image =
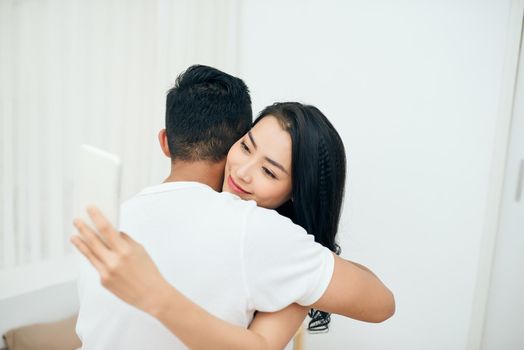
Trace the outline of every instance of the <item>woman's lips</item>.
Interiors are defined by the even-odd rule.
[[[233,178],[229,175],[228,178],[228,184],[231,189],[236,192],[242,194],[250,194],[250,193],[246,191],[234,182]]]

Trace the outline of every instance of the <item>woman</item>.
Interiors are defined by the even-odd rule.
[[[346,164],[343,142],[330,122],[317,108],[297,103],[277,103],[264,109],[254,123],[251,131],[235,143],[229,151],[226,162],[223,189],[247,200],[255,200],[259,206],[277,210],[280,214],[288,217],[315,237],[316,241],[338,254],[340,250],[335,241],[344,191]],[[117,264],[111,263],[111,269],[94,255],[86,244],[93,237],[83,240],[74,235],[72,242],[91,262],[101,274],[103,285],[121,299],[155,316],[190,348],[250,348],[268,348],[281,349],[288,343],[308,312],[306,308],[295,304],[275,313],[257,313],[248,330],[227,323],[212,316],[191,302],[164,280],[145,251],[127,235],[101,230],[106,245],[117,244],[126,249],[116,249],[125,252]],[[312,310],[309,330],[326,330],[330,320],[328,313]],[[95,224],[103,221],[95,209],[93,217]],[[82,232],[88,232],[81,223],[75,223]],[[206,337],[199,336],[199,329],[206,329]]]

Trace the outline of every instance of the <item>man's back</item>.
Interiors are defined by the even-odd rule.
[[[242,223],[243,212],[256,204],[243,201],[227,193],[219,194],[203,184],[187,182],[167,183],[146,189],[122,205],[120,229],[130,234],[145,247],[166,279],[192,300],[216,316],[238,325],[247,326],[254,314],[248,307],[242,268]],[[156,320],[115,298],[99,284],[97,274],[92,270],[85,272],[79,291],[81,306],[77,328],[86,349],[137,348],[173,349],[183,345]]]
[[[130,235],[145,247],[165,278],[181,292],[215,316],[240,326],[247,327],[253,316],[254,310],[271,311],[277,310],[303,297],[305,303],[315,302],[327,287],[332,273],[332,258],[329,252],[312,242],[312,237],[307,235],[288,220],[271,211],[257,208],[255,202],[247,202],[227,193],[217,193],[208,186],[194,182],[171,182],[148,188],[122,205],[120,229]],[[181,342],[155,319],[117,299],[100,285],[97,273],[89,266],[85,270],[79,283],[80,309],[77,330],[85,349],[141,349],[145,348],[164,349],[176,349],[185,348]]]

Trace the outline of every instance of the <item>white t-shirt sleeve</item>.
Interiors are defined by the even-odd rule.
[[[325,292],[333,274],[334,262],[333,254],[330,250],[315,242],[313,236],[306,233],[304,229],[274,211],[255,207],[247,216],[245,228],[244,254],[246,287],[248,291],[252,305],[257,310],[267,312],[277,311],[293,303],[308,306],[317,301]]]

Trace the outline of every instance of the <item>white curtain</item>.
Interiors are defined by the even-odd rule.
[[[123,161],[123,182],[121,192],[125,198],[147,185],[161,181],[168,173],[169,161],[161,155],[155,136],[164,123],[165,93],[174,82],[176,75],[192,64],[199,63],[211,65],[231,73],[236,74],[238,0],[190,0],[184,1],[152,0],[0,0],[0,183],[1,189],[0,212],[0,271],[65,255],[71,250],[68,238],[71,232],[71,200],[74,166],[78,144],[88,143],[120,155]]]

